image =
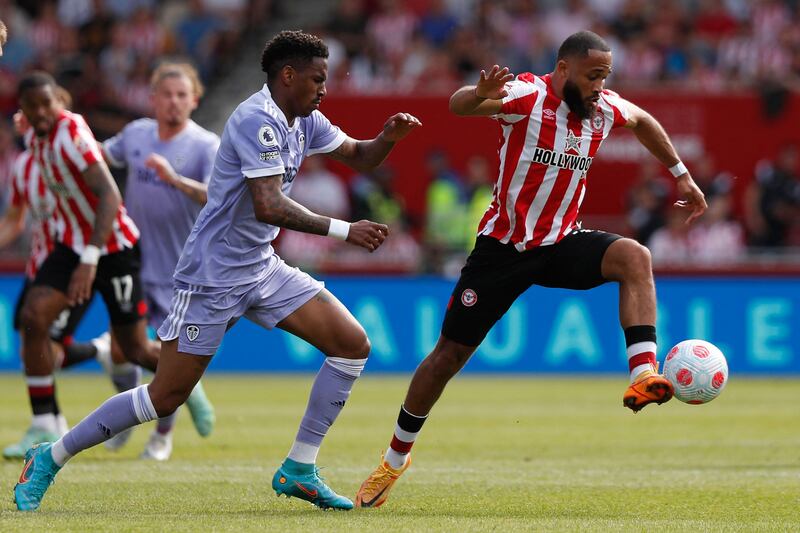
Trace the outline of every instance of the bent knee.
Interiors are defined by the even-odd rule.
[[[171,388],[163,390],[157,387],[153,387],[151,383],[148,389],[153,406],[159,418],[163,418],[172,414],[185,402],[191,391],[185,391],[175,388]]]
[[[608,266],[610,279],[643,279],[652,277],[652,261],[649,249],[636,241],[632,239],[624,238],[614,243],[609,250],[611,253]]]
[[[23,307],[20,313],[20,322],[24,331],[31,332],[40,332],[45,331],[49,328],[50,324],[44,315],[43,309],[40,309],[35,303],[27,302]]]
[[[338,337],[334,347],[330,351],[329,355],[354,359],[364,359],[368,358],[371,348],[371,344],[364,330],[360,326],[357,328],[352,328],[352,330],[342,334]]]

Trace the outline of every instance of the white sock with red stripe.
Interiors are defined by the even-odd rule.
[[[653,342],[641,342],[632,345],[627,348],[628,362],[629,360],[630,380],[632,382],[644,371],[650,370],[655,371],[656,358],[655,354],[657,345]]]
[[[427,417],[414,415],[406,411],[404,407],[401,407],[393,437],[390,446],[385,454],[384,459],[392,468],[397,469],[402,468],[405,464],[412,447]]]
[[[624,330],[627,348],[627,353],[631,384],[642,372],[650,370],[655,372],[656,366],[656,352],[657,348],[655,327],[648,325],[638,325],[629,327]]]

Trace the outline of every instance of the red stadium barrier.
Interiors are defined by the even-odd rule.
[[[783,143],[800,141],[797,125],[800,121],[800,95],[790,95],[775,118],[767,118],[764,100],[754,93],[711,95],[660,92],[656,93],[624,93],[625,97],[652,113],[666,128],[687,165],[704,153],[713,156],[718,169],[728,171],[739,178],[735,182],[736,211],[741,213],[741,197],[751,179],[757,160],[774,157]],[[425,191],[429,178],[425,165],[426,156],[432,149],[441,148],[447,152],[455,169],[461,171],[470,155],[479,154],[491,159],[496,168],[499,127],[489,119],[456,117],[448,112],[447,97],[332,97],[326,99],[322,109],[331,120],[355,138],[371,138],[378,132],[383,120],[399,111],[411,112],[421,119],[424,127],[399,144],[388,160],[395,173],[394,189],[405,198],[410,215],[421,216],[424,212]],[[605,141],[592,165],[587,194],[582,210],[584,215],[612,216],[623,213],[626,190],[637,177],[637,165],[649,156],[628,130],[617,130]],[[346,176],[353,174],[342,165],[336,169]]]

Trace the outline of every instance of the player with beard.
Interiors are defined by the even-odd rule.
[[[376,508],[385,502],[395,481],[410,465],[410,450],[422,426],[449,380],[462,368],[494,325],[520,295],[532,285],[584,290],[612,281],[619,283],[619,319],[625,335],[631,383],[623,396],[623,404],[637,413],[647,404],[668,402],[674,392],[670,383],[656,371],[656,296],[649,251],[634,240],[597,230],[581,229],[577,213],[584,196],[587,171],[603,139],[616,127],[629,127],[640,141],[675,177],[681,200],[675,204],[690,211],[687,223],[702,215],[707,203],[659,123],[645,111],[603,87],[612,67],[612,53],[602,37],[584,30],[568,37],[559,48],[555,71],[542,77],[527,73],[515,77],[497,64],[487,73],[482,71],[477,85],[460,88],[450,99],[450,110],[457,115],[490,116],[501,125],[500,165],[492,202],[479,225],[476,246],[468,258],[447,307],[440,338],[432,352],[416,369],[399,415],[391,444],[378,467],[362,485],[356,497],[356,506]]]

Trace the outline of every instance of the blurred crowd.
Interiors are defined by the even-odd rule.
[[[190,60],[197,67],[206,82],[212,80],[226,64],[221,58],[230,57],[247,31],[260,26],[270,12],[271,0],[191,0],[186,2],[145,0],[36,0],[22,1],[0,0],[0,18],[8,27],[9,37],[0,66],[0,115],[9,118],[17,108],[16,87],[19,75],[33,68],[49,71],[73,96],[75,110],[85,115],[100,139],[117,132],[127,121],[147,114],[149,109],[149,74],[158,63],[168,59]]]
[[[614,53],[614,72],[608,82],[615,86],[639,87],[671,85],[681,89],[728,90],[769,82],[800,91],[800,14],[797,0],[354,0],[339,0],[337,9],[318,31],[324,35],[331,49],[331,87],[341,91],[441,93],[476,78],[477,70],[496,63],[509,66],[514,73],[529,71],[539,74],[551,71],[558,47],[567,35],[589,28],[607,39]]]
[[[800,246],[800,146],[796,144],[785,144],[775,159],[759,161],[740,204],[736,205],[733,194],[734,178],[731,174],[716,167],[714,161],[708,155],[691,165],[693,178],[703,191],[709,206],[708,211],[692,226],[685,225],[686,213],[671,206],[675,200],[674,182],[663,176],[657,162],[644,163],[639,172],[639,181],[630,189],[626,223],[631,235],[650,248],[655,265],[665,267],[694,267],[735,265],[744,262],[749,255],[751,260],[780,254]]]

